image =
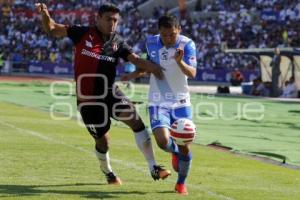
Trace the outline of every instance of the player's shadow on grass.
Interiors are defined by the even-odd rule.
[[[173,190],[170,190],[166,191],[162,191],[156,193],[163,194],[175,194],[175,191]]]
[[[74,189],[73,187],[89,186],[98,186],[105,185],[107,184],[91,183],[76,183],[74,184],[49,185],[0,185],[0,200],[2,196],[3,197],[13,197],[38,196],[46,194],[51,195],[51,194],[56,195],[60,194],[63,195],[78,195],[84,198],[96,199],[103,198],[119,198],[119,196],[134,194],[137,195],[145,195],[146,193],[145,192],[133,191],[101,191],[101,187],[99,187],[99,191],[95,191],[91,190],[89,191],[82,188],[78,188],[78,190]],[[54,187],[54,188],[59,187],[72,187],[71,189],[64,190],[52,189],[50,189]],[[119,187],[117,186],[110,186],[113,187]]]

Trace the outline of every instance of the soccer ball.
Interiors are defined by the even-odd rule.
[[[181,145],[189,144],[192,143],[195,137],[196,133],[196,127],[193,122],[190,119],[182,118],[177,120],[172,124],[170,131],[170,135],[172,139],[173,138],[176,144]]]

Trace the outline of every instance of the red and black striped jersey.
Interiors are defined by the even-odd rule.
[[[68,36],[73,42],[75,46],[74,55],[74,62],[76,86],[76,90],[78,103],[85,101],[92,101],[105,98],[106,94],[113,86],[116,75],[116,68],[119,58],[121,58],[127,61],[127,57],[132,53],[132,49],[119,35],[115,33],[110,36],[109,40],[103,42],[102,36],[98,29],[95,27],[70,26],[67,30]]]

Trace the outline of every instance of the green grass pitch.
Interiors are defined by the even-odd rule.
[[[153,181],[150,176],[145,161],[135,145],[131,131],[115,123],[111,131],[111,148],[112,166],[123,181],[123,186],[106,186],[104,177],[100,172],[97,160],[93,154],[93,141],[84,128],[79,126],[75,120],[58,121],[51,119],[48,110],[55,101],[49,97],[49,85],[40,84],[26,85],[5,83],[0,85],[0,199],[39,199],[125,199],[154,199],[173,199],[244,200],[248,199],[275,200],[298,200],[300,196],[300,171],[277,166],[259,161],[240,155],[213,149],[202,145],[217,140],[242,152],[260,151],[265,152],[273,152],[271,146],[277,145],[279,154],[284,154],[297,165],[299,152],[299,145],[295,145],[299,140],[297,104],[276,103],[258,100],[273,112],[268,112],[263,120],[257,122],[244,119],[226,122],[220,118],[213,121],[196,122],[201,132],[193,148],[193,160],[192,167],[188,181],[189,196],[185,197],[178,196],[173,190],[177,175],[174,171],[171,177],[163,181]],[[225,97],[214,97],[210,102],[223,102],[227,110],[226,115],[235,115],[235,111],[229,108],[234,101],[246,102],[250,99],[240,99]],[[171,170],[171,157],[157,148],[154,143],[157,161]],[[57,107],[55,111],[65,113],[65,108]],[[141,113],[146,120],[146,110],[141,108]],[[241,131],[246,128],[245,137],[241,138]],[[202,115],[207,116],[212,113],[208,111],[203,111]],[[134,96],[135,101],[139,101],[140,96]],[[272,136],[268,135],[268,131],[276,133]],[[141,87],[138,92],[145,91]],[[73,97],[69,101],[75,103]],[[289,150],[289,154],[285,154],[285,150]],[[193,103],[199,99],[193,98]],[[223,133],[222,137],[216,137]],[[289,137],[283,137],[289,133]],[[259,143],[265,141],[264,145]],[[67,92],[64,87],[63,92]]]

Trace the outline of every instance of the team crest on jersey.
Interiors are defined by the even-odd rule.
[[[168,52],[169,51],[165,50],[161,53],[161,60],[166,60],[164,61],[168,60]]]

